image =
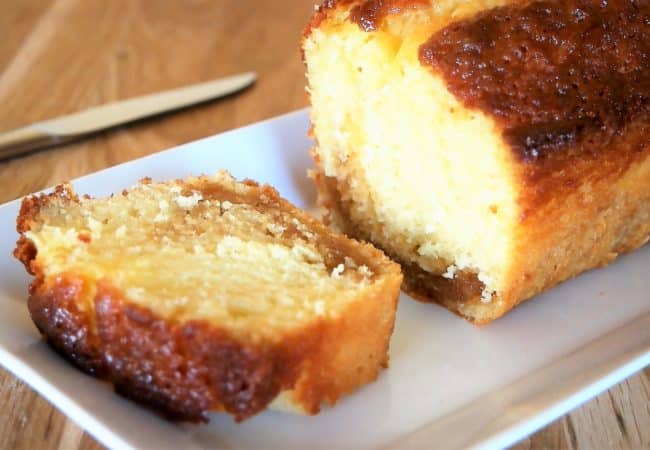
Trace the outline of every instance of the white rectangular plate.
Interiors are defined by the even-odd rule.
[[[510,445],[650,363],[650,246],[625,256],[605,269],[591,271],[526,303],[488,327],[476,328],[435,305],[420,304],[402,294],[391,349],[391,366],[377,381],[314,417],[299,417],[267,411],[239,425],[226,415],[213,415],[210,425],[174,425],[112,393],[110,386],[80,373],[59,358],[41,340],[26,310],[28,275],[11,256],[16,238],[15,223],[19,203],[15,201],[0,207],[0,363],[28,383],[109,448],[199,449],[206,448],[431,448],[496,448]],[[296,205],[307,209],[314,208],[314,191],[305,174],[310,165],[307,110],[298,112],[176,148],[81,178],[74,183],[77,191],[100,197],[132,185],[146,175],[157,181],[226,169],[239,178],[250,178],[271,184]]]

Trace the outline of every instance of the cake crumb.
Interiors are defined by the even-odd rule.
[[[457,268],[453,263],[452,265],[448,266],[446,272],[442,274],[442,277],[448,279],[454,279],[456,274]]]
[[[168,220],[169,218],[169,216],[168,215],[161,212],[160,212],[154,217],[153,221],[156,223],[164,222]]]
[[[273,223],[268,223],[266,227],[269,232],[275,236],[281,235],[286,229],[285,227],[279,224]]]
[[[364,276],[364,277],[369,278],[373,276],[373,272],[369,269],[369,267],[365,265],[361,265],[358,270],[358,272]]]
[[[125,236],[127,231],[127,227],[123,224],[117,228],[115,232],[115,236],[119,238],[123,237]]]
[[[221,203],[221,208],[225,211],[227,211],[232,208],[233,204],[230,202],[226,200],[222,202]]]
[[[89,216],[85,219],[87,220],[88,227],[90,230],[93,237],[100,238],[101,236],[101,227],[102,229],[101,222],[100,222],[92,217],[93,216]]]
[[[175,198],[175,201],[180,208],[187,210],[189,210],[197,206],[198,204],[203,198],[201,194],[197,192],[193,192],[191,196],[183,196],[181,195]]]
[[[303,259],[306,263],[317,263],[322,262],[322,256],[314,250],[304,245],[296,245],[292,247],[292,253],[299,258]]]
[[[313,307],[316,314],[316,315],[321,316],[325,313],[325,302],[321,300],[319,300],[314,303]]]
[[[331,274],[332,277],[335,278],[339,278],[342,273],[343,273],[345,269],[345,265],[342,263],[340,263],[334,268]]]
[[[131,299],[137,300],[145,297],[146,293],[145,289],[141,287],[131,287],[126,289],[126,295]]]
[[[484,289],[481,294],[481,302],[485,304],[491,303],[493,294],[493,292],[487,289]]]
[[[315,237],[315,235],[311,232],[305,229],[306,230],[302,230],[302,235],[308,240],[313,240]]]
[[[279,303],[284,306],[294,306],[294,302],[292,298],[288,297],[280,297],[278,300]]]
[[[347,256],[344,257],[344,262],[345,266],[349,268],[354,269],[358,267],[355,261],[351,258]]]

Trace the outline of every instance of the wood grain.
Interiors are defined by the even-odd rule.
[[[222,100],[111,130],[79,142],[0,163],[0,204],[44,187],[167,148],[306,106],[303,71],[298,45],[301,29],[314,7],[310,0],[172,0],[1,0],[0,11],[0,131],[107,102],[249,70],[258,71],[261,77],[257,85],[241,94]],[[650,369],[645,370],[516,445],[514,449],[633,449],[650,448]],[[34,450],[45,449],[102,449],[100,445],[23,383],[0,368],[0,449]]]

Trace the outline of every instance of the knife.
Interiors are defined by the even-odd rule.
[[[36,123],[4,133],[0,135],[0,159],[12,157],[40,148],[63,143],[80,138],[88,134],[147,117],[217,98],[240,91],[256,81],[257,75],[251,72],[241,74],[162,92],[105,104],[72,114]]]

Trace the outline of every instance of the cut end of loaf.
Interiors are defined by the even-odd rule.
[[[367,32],[351,21],[343,8],[333,11],[305,39],[303,45],[307,67],[314,133],[317,139],[316,162],[331,192],[327,195],[321,185],[321,199],[334,195],[356,233],[351,235],[373,242],[401,264],[416,267],[445,286],[457,279],[472,279],[472,289],[456,289],[470,296],[452,299],[436,294],[436,288],[409,290],[418,297],[453,304],[453,310],[478,323],[491,320],[505,283],[504,267],[513,243],[509,239],[518,215],[510,157],[493,122],[480,112],[466,109],[447,89],[443,79],[432,75],[431,70],[419,63],[418,46],[438,27],[452,16],[472,13],[468,8],[454,8],[450,1],[434,11],[429,8],[410,9],[395,17],[387,17],[376,31]],[[423,284],[407,280],[406,287]]]
[[[36,277],[31,289],[30,310],[37,325],[52,345],[83,369],[109,378],[123,394],[162,412],[173,419],[203,419],[208,410],[225,410],[240,420],[264,408],[282,393],[294,410],[314,414],[322,403],[334,403],[338,397],[375,378],[386,361],[401,276],[399,267],[374,248],[335,234],[282,199],[274,189],[251,182],[239,183],[224,172],[214,177],[198,177],[161,184],[146,180],[134,188],[104,199],[79,198],[69,185],[59,186],[53,194],[25,198],[17,224],[21,236],[15,254]],[[59,336],[54,319],[43,312],[54,308],[68,311],[82,331],[66,330],[67,336]],[[84,345],[70,347],[70,333],[84,335]],[[369,319],[378,322],[365,336],[360,334]],[[150,381],[143,383],[133,371],[146,375]],[[194,370],[200,371],[205,379],[193,380]],[[179,378],[167,388],[167,376]],[[214,353],[224,356],[216,362],[210,359]],[[194,398],[196,388],[203,396]]]
[[[508,306],[495,295],[487,295],[487,288],[475,272],[461,269],[452,264],[441,274],[425,270],[417,264],[399,254],[388,251],[389,256],[401,265],[404,276],[404,281],[401,288],[415,299],[424,302],[433,302],[441,305],[476,325],[486,324],[507,311]],[[326,177],[322,172],[315,171],[311,174],[316,184],[319,196],[319,201],[327,212],[326,220],[335,228],[342,231],[349,235],[364,239],[370,240],[369,235],[351,220],[349,214],[350,206],[342,201],[335,178]]]

